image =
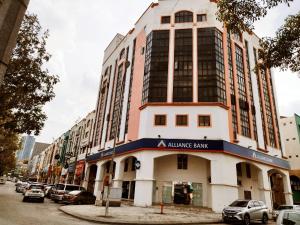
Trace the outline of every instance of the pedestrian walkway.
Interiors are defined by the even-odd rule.
[[[127,206],[115,207],[109,207],[109,217],[104,217],[105,207],[96,206],[92,205],[71,205],[69,206],[63,206],[59,209],[67,214],[68,214],[81,219],[89,221],[102,223],[121,224],[148,224],[146,225],[155,224],[199,224],[214,224],[222,222],[221,218],[221,214],[212,213],[208,210],[202,209],[185,208],[171,207],[164,207],[164,214],[160,214],[160,207],[158,206],[144,208],[142,207]]]

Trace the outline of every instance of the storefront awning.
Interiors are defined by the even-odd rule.
[[[180,150],[188,152],[190,151],[195,152],[203,152],[222,153],[232,155],[243,158],[282,168],[285,169],[290,169],[289,162],[283,159],[260,152],[221,140],[200,140],[178,139],[152,139],[146,138],[135,141],[116,147],[116,155],[134,151],[153,150],[153,151],[158,150],[176,151]],[[88,162],[100,160],[111,156],[113,151],[112,149],[108,149],[92,155],[88,156],[87,159]]]

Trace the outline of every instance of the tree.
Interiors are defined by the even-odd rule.
[[[261,65],[268,67],[277,67],[283,69],[290,69],[294,72],[299,72],[300,70],[300,12],[295,15],[287,17],[283,26],[276,32],[276,36],[273,38],[268,37],[262,38],[260,43],[262,47],[260,54],[260,59],[262,59]],[[277,6],[281,3],[288,4],[294,0],[218,0],[218,19],[224,22],[227,28],[233,32],[246,31],[251,33],[254,28],[254,22],[266,16],[269,9]]]
[[[0,149],[0,176],[10,171],[15,168],[16,161],[15,158],[15,151],[16,151],[21,148],[20,147],[20,143],[18,135],[16,133],[2,129],[0,127],[0,144],[1,142]]]
[[[37,136],[44,125],[44,123],[47,117],[42,108],[45,104],[55,97],[54,90],[53,91],[54,86],[59,80],[57,76],[50,74],[45,65],[51,57],[46,48],[46,42],[49,35],[48,30],[42,33],[42,28],[36,15],[32,14],[27,14],[24,18],[18,35],[16,48],[13,51],[4,80],[4,82],[0,90],[0,128],[6,132],[25,133],[33,133]]]

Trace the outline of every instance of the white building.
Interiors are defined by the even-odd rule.
[[[99,201],[104,186],[109,184],[108,170],[114,139],[117,135],[117,144],[114,171],[113,187],[123,187],[122,199],[132,199],[137,206],[148,206],[158,203],[184,204],[207,207],[219,213],[226,205],[239,198],[250,198],[264,201],[270,208],[275,204],[293,204],[288,171],[289,163],[284,159],[285,155],[280,136],[272,75],[269,69],[254,73],[259,45],[259,38],[252,33],[230,34],[216,18],[217,4],[210,0],[159,0],[158,3],[152,3],[138,20],[133,28],[125,36],[117,34],[105,50],[97,104],[95,129],[91,154],[87,158],[86,174],[88,181],[85,185],[93,188]]]
[[[281,117],[280,120],[280,125],[281,129],[287,156],[291,166],[290,177],[291,182],[291,186],[293,193],[293,198],[295,203],[300,203],[300,116],[296,114],[294,116],[290,117]]]

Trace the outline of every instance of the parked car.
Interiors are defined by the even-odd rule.
[[[86,191],[76,190],[78,191],[72,191],[68,193],[63,195],[62,202],[62,203],[67,204],[76,204],[80,205],[87,204],[95,204],[96,197],[91,193]]]
[[[2,176],[0,178],[0,184],[5,184],[7,179],[6,177]]]
[[[49,184],[45,185],[45,197],[50,198],[51,194],[54,189],[55,185],[47,185]]]
[[[55,202],[57,203],[61,201],[62,201],[63,195],[72,191],[79,190],[85,190],[84,188],[79,186],[80,185],[64,184],[57,184],[55,187],[55,191],[54,189],[51,195],[51,199]]]
[[[44,186],[40,184],[31,184],[27,189],[25,192],[23,199],[23,202],[25,202],[29,200],[39,200],[40,202],[44,202]]]
[[[272,211],[272,216],[274,221],[276,221],[277,218],[280,212],[280,211],[285,210],[300,210],[300,206],[298,205],[280,205],[278,208]]]
[[[261,221],[265,225],[268,221],[268,209],[264,202],[255,200],[238,200],[236,201],[235,201],[227,207],[223,209],[222,215],[224,223],[231,222],[242,222],[246,225],[248,225],[252,222]]]
[[[279,225],[299,225],[300,223],[300,211],[296,210],[281,210],[276,221],[276,224]]]
[[[20,193],[24,193],[23,192],[25,188],[26,185],[27,187],[28,183],[26,182],[20,182],[19,184],[19,181],[16,185],[16,192]]]

